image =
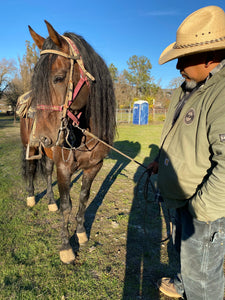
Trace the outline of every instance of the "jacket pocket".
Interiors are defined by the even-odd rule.
[[[184,174],[183,176],[182,174],[185,169],[185,163],[181,160],[175,156],[171,155],[169,157],[165,151],[162,151],[159,161],[158,186],[162,194],[162,195],[168,199],[183,200],[188,198],[189,194],[186,192],[185,183],[186,179]]]

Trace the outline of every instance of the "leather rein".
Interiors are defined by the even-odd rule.
[[[68,130],[69,130],[67,126],[68,124],[67,116],[73,121],[73,125],[79,125],[79,119],[81,115],[81,112],[76,115],[73,114],[69,109],[71,105],[76,98],[83,85],[86,83],[88,87],[90,87],[89,78],[91,81],[95,81],[95,78],[85,69],[83,61],[78,49],[72,40],[67,37],[61,36],[68,42],[70,54],[64,53],[64,52],[51,49],[47,49],[40,52],[40,55],[50,54],[54,54],[62,56],[66,58],[70,59],[70,70],[67,91],[64,104],[62,105],[47,105],[41,104],[37,105],[36,110],[46,110],[57,111],[62,112],[61,125],[59,129],[58,140],[62,132],[66,130],[68,135],[69,134]],[[74,89],[73,79],[72,81],[74,66],[74,61],[78,62],[80,74],[80,79]]]

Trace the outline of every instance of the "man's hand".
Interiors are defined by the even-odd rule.
[[[150,171],[151,169],[152,174],[157,174],[158,173],[158,169],[159,163],[156,161],[151,162],[147,167],[147,171],[148,169]]]

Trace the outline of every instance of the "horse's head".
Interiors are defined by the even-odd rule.
[[[79,50],[71,39],[67,36],[60,36],[55,29],[45,20],[49,34],[47,40],[39,35],[29,26],[30,33],[35,43],[41,51],[41,56],[35,67],[34,74],[32,80],[32,106],[36,108],[36,119],[34,131],[35,139],[39,139],[45,147],[50,147],[56,145],[62,146],[69,131],[68,124],[76,122],[82,111],[87,103],[90,91],[89,86],[91,81],[95,81],[92,75],[87,72],[84,66]]]

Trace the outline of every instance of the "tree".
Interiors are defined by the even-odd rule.
[[[16,106],[18,98],[22,93],[23,95],[23,87],[21,79],[20,79],[17,77],[15,77],[10,83],[8,83],[6,91],[5,89],[4,98],[7,100],[5,100],[8,105],[12,107],[14,114],[14,121],[16,121]]]
[[[118,81],[118,70],[113,63],[111,63],[108,68],[111,75],[112,79],[114,83]]]
[[[15,62],[14,60],[10,60],[2,59],[0,62],[0,99],[1,99],[3,95],[5,90],[6,90],[9,83],[11,79],[11,78],[16,70]]]
[[[172,89],[178,88],[184,81],[184,79],[180,76],[176,78],[173,78],[169,83],[169,88]]]
[[[18,58],[19,62],[20,70],[20,74],[23,85],[23,92],[27,92],[30,88],[31,76],[32,78],[33,71],[39,57],[39,53],[35,44],[34,42],[31,46],[31,44],[30,41],[26,41],[26,51],[22,59]]]
[[[152,67],[150,61],[147,57],[143,56],[137,57],[139,56],[134,55],[133,56],[129,58],[128,63],[127,61],[129,71],[126,70],[125,69],[123,73],[129,84],[135,87],[136,89],[136,97],[140,94],[145,94],[145,95],[149,93],[149,90],[152,79],[150,75],[150,71]]]
[[[135,89],[130,86],[127,82],[126,78],[124,76],[122,72],[118,77],[118,80],[115,84],[115,93],[117,104],[119,108],[125,108],[123,107],[129,108],[131,105],[133,97],[134,99],[135,93]]]
[[[156,98],[158,94],[160,94],[162,90],[160,86],[155,84],[156,83],[152,83],[150,87],[150,95],[154,98]]]

